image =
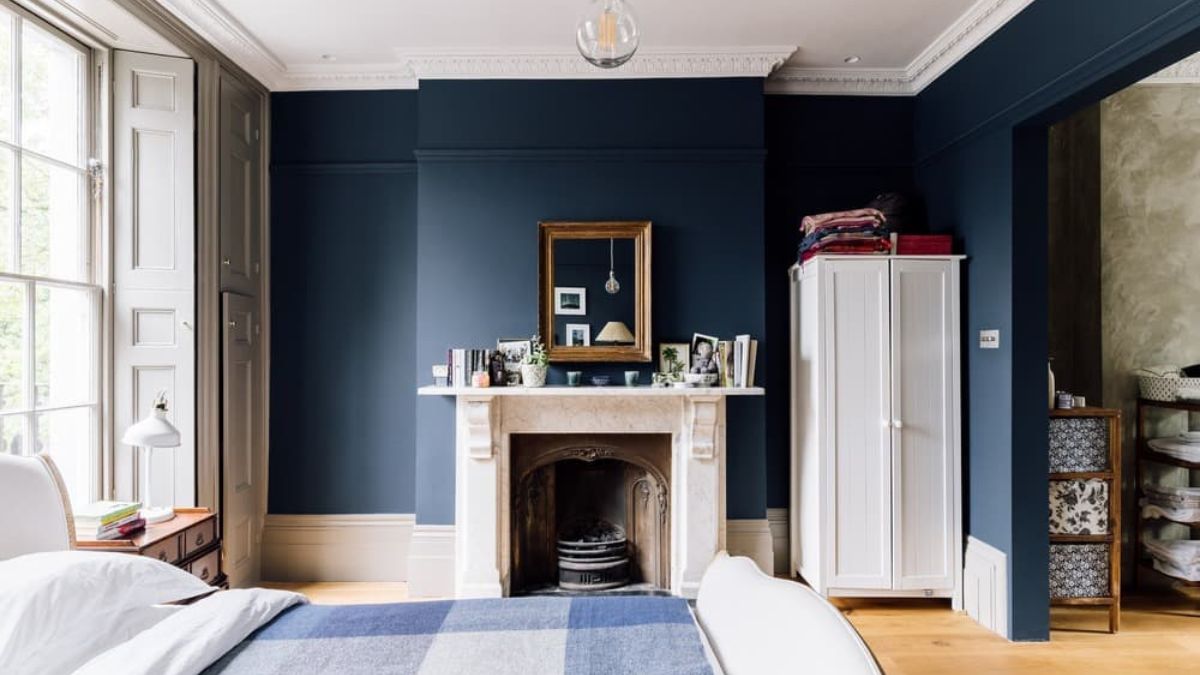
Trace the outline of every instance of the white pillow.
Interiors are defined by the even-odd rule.
[[[29,554],[0,562],[0,673],[69,673],[101,650],[127,639],[169,614],[170,610],[151,610],[151,606],[200,596],[214,589],[185,571],[154,559],[126,554],[102,552],[64,551]]]

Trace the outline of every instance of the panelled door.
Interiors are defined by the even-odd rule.
[[[893,522],[894,589],[940,589],[954,586],[954,485],[953,354],[957,347],[955,343],[952,266],[942,261],[893,260],[891,264],[891,297],[893,484],[894,501]]]
[[[892,587],[892,546],[891,405],[889,311],[889,262],[885,259],[877,261],[830,261],[824,268],[824,345],[827,391],[821,393],[827,404],[823,420],[832,448],[833,523],[828,523],[826,549],[832,552],[827,586],[838,588],[880,589]]]
[[[261,391],[258,380],[260,352],[257,336],[256,301],[252,298],[234,293],[222,293],[223,338],[222,343],[222,488],[223,568],[229,577],[231,586],[244,586],[258,581],[260,563],[258,506],[259,492],[265,485],[265,468],[261,461],[262,453],[257,451],[262,442],[258,423]]]
[[[220,223],[221,289],[257,296],[260,270],[261,170],[260,139],[261,117],[259,99],[230,77],[222,77],[220,87],[221,124],[220,177]]]

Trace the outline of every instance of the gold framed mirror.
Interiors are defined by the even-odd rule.
[[[650,362],[652,358],[651,317],[651,221],[567,222],[540,222],[539,288],[539,328],[551,362]]]

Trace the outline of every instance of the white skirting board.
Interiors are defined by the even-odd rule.
[[[985,627],[1007,639],[1009,635],[1008,626],[1007,558],[1005,553],[978,539],[968,536],[965,558],[963,599],[964,609],[970,617]]]
[[[407,581],[409,577],[410,548],[415,520],[414,514],[367,514],[299,515],[267,514],[263,536],[262,579],[270,581]]]
[[[787,508],[768,508],[766,515],[772,539],[772,545],[774,560],[773,575],[778,576],[792,576],[789,572],[789,513]]]
[[[726,524],[726,549],[731,556],[744,556],[750,558],[766,574],[773,575],[775,560],[772,532],[767,519],[746,519],[742,520],[728,520]]]
[[[409,598],[449,598],[454,596],[455,544],[455,527],[451,525],[430,525],[420,524],[413,530],[409,561]]]

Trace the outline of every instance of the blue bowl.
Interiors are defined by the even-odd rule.
[[[591,382],[593,386],[601,387],[610,385],[611,380],[609,376],[591,376]]]

